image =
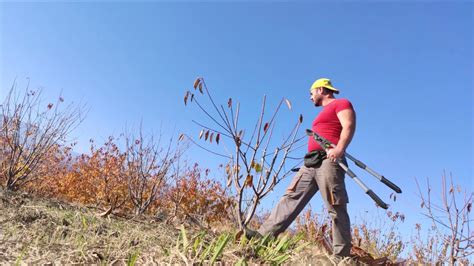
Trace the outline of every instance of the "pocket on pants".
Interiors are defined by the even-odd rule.
[[[345,186],[345,179],[344,175],[345,173],[341,167],[336,163],[332,162],[328,159],[323,161],[321,167],[317,171],[317,181],[323,197],[327,204],[332,205],[340,205],[348,203],[348,197]]]
[[[329,196],[330,197],[329,201],[331,205],[338,205],[345,204],[349,203],[347,192],[344,184],[333,184],[331,188],[331,192]]]
[[[286,193],[291,193],[296,191],[296,188],[302,176],[302,174],[300,170],[293,178],[291,182],[286,191]]]

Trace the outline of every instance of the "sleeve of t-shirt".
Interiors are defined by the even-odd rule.
[[[335,106],[335,110],[336,114],[341,111],[347,109],[353,109],[351,102],[346,99],[340,99],[338,102],[336,108]]]

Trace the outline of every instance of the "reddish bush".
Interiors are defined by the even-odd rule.
[[[178,172],[175,176],[174,183],[168,187],[164,197],[170,199],[168,206],[172,211],[173,215],[182,218],[190,218],[200,223],[208,223],[225,220],[229,220],[229,208],[233,204],[233,200],[229,196],[226,191],[220,183],[209,178],[209,170],[201,170],[197,163],[192,167],[186,170],[182,173]]]

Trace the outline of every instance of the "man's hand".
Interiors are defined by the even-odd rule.
[[[330,161],[335,162],[340,158],[343,156],[345,151],[341,148],[335,147],[337,148],[332,148],[326,149],[327,157]]]

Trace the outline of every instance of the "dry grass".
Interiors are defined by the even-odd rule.
[[[172,226],[149,219],[133,220],[121,218],[101,218],[97,216],[93,209],[76,206],[56,201],[34,199],[24,194],[7,194],[0,190],[0,262],[15,262],[40,264],[51,263],[60,264],[69,263],[122,264],[135,259],[137,263],[153,262],[153,258],[162,258],[166,247],[175,242],[177,231]]]
[[[53,264],[58,265],[78,263],[83,264],[125,265],[142,264],[184,264],[184,260],[171,255],[180,233],[178,224],[170,225],[145,216],[138,219],[123,218],[114,216],[106,218],[99,217],[96,209],[78,206],[54,200],[38,199],[22,193],[8,193],[0,189],[0,264]],[[347,260],[337,263],[333,257],[323,253],[318,245],[308,244],[304,249],[292,254],[286,264],[323,265],[356,265],[353,261]],[[233,239],[226,247],[221,260],[233,264],[240,260],[239,255],[245,249]],[[206,231],[206,238],[210,241],[218,236],[219,232]],[[198,233],[199,229],[195,226],[187,225],[190,236]],[[250,265],[263,263],[255,256],[246,260]]]

